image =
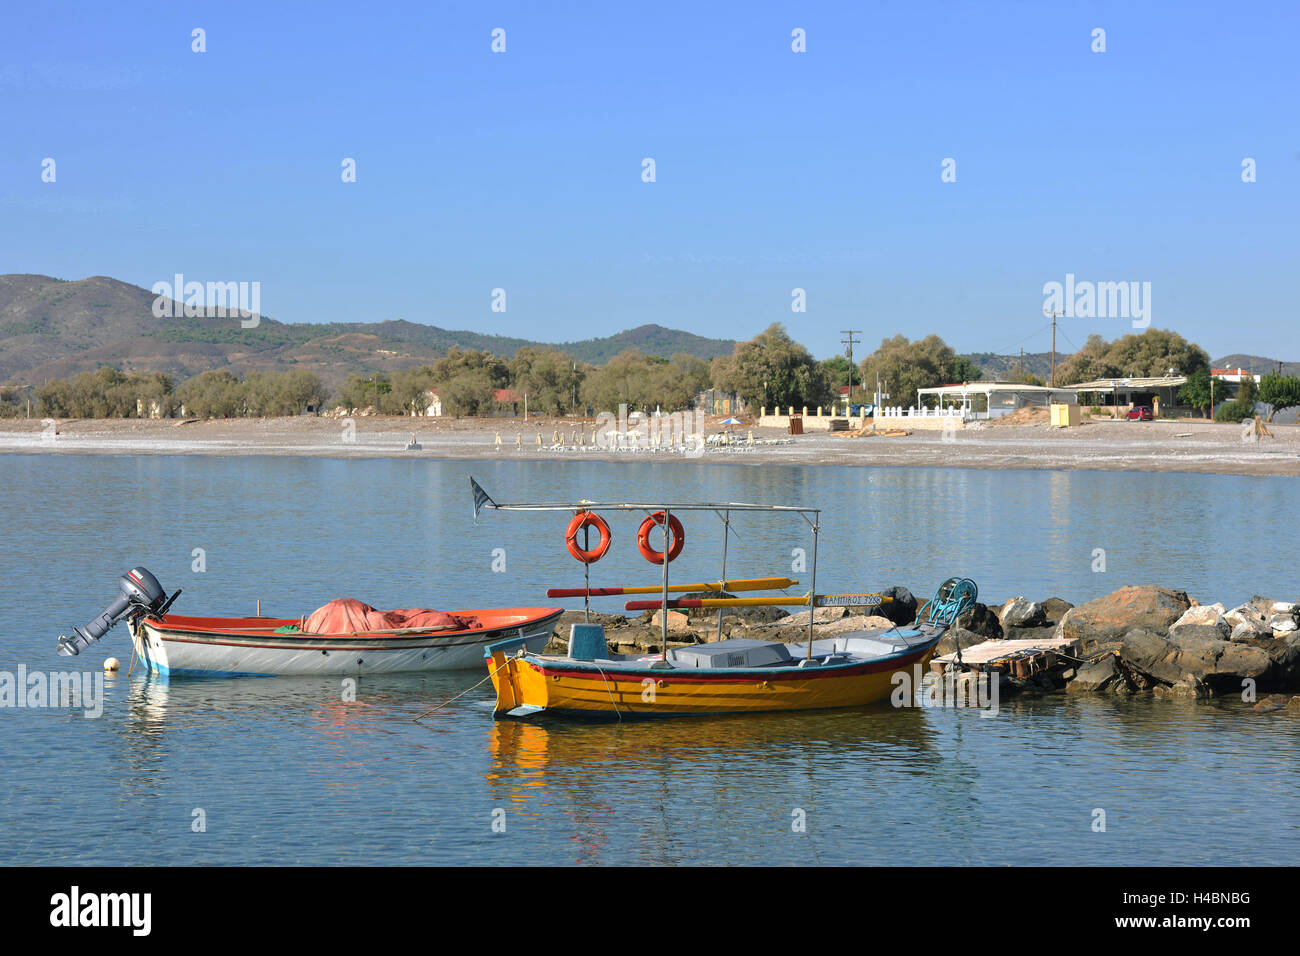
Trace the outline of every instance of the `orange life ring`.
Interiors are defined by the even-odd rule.
[[[605,520],[593,512],[578,512],[569,524],[566,533],[566,541],[569,552],[578,561],[589,564],[600,560],[608,551],[612,538],[610,528]],[[595,527],[600,537],[597,547],[586,550],[579,547],[576,540],[578,533],[588,527]]]
[[[662,528],[666,517],[663,511],[653,512],[641,523],[638,533],[638,547],[643,557],[648,561],[655,564],[663,564],[665,555],[654,548],[650,542],[650,534],[656,528]],[[667,519],[670,539],[667,555],[667,562],[675,560],[683,550],[685,538],[683,526],[676,516],[669,515]]]

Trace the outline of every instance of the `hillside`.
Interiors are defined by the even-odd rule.
[[[1278,371],[1279,360],[1251,355],[1235,353],[1221,358],[1214,359],[1212,363],[1214,368],[1243,368],[1254,374],[1264,374]],[[1300,375],[1300,362],[1292,362],[1280,361],[1281,373],[1288,375]]]
[[[102,275],[74,282],[33,275],[4,275],[0,277],[0,382],[42,382],[109,365],[128,371],[163,371],[181,380],[209,369],[224,368],[237,373],[305,368],[315,372],[331,387],[338,387],[351,372],[390,372],[432,362],[453,347],[487,350],[507,358],[524,346],[560,349],[581,361],[602,364],[627,347],[664,357],[683,352],[707,359],[732,352],[733,340],[707,338],[650,324],[610,336],[565,343],[551,343],[440,327],[402,320],[367,323],[282,323],[264,316],[257,328],[243,329],[237,318],[157,318],[152,314],[153,292]]]
[[[970,353],[963,356],[980,369],[984,380],[1009,380],[1017,377],[1021,367],[1022,358],[1019,354],[1011,355],[999,355],[991,353]],[[1024,371],[1037,376],[1045,382],[1049,379],[1051,371],[1051,352],[1027,353],[1023,356],[1023,367]],[[1070,353],[1058,352],[1056,358],[1058,366],[1068,357]]]

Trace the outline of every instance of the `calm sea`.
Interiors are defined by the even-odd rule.
[[[472,687],[482,672],[363,678],[356,701],[343,702],[338,679],[172,680],[120,676],[106,683],[103,716],[24,708],[0,708],[0,864],[476,863],[1283,864],[1300,857],[1300,718],[1254,712],[1237,700],[1205,703],[1054,697],[1002,702],[1000,714],[882,707],[821,713],[616,724],[494,722],[484,684],[419,725],[411,717]],[[243,614],[300,615],[335,597],[353,596],[379,607],[545,605],[545,587],[581,584],[581,568],[564,552],[562,515],[486,514],[472,522],[467,476],[473,474],[499,501],[639,498],[797,503],[823,508],[817,589],[849,591],[903,583],[923,597],[950,574],[975,578],[985,601],[1057,595],[1077,603],[1132,582],[1181,587],[1203,602],[1300,597],[1295,558],[1273,541],[1300,523],[1296,479],[1074,472],[574,462],[467,462],[0,455],[0,672],[98,670],[105,656],[131,657],[124,627],[75,660],[55,657],[55,637],[90,620],[115,596],[117,575],[141,563],[180,596],[178,613]],[[788,574],[811,538],[797,516],[738,516],[727,565],[730,576]],[[635,553],[635,518],[614,518],[614,549],[593,571],[593,584],[657,583],[656,571]],[[721,556],[720,520],[695,514],[674,576],[714,579]]]

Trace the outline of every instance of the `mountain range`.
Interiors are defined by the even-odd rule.
[[[4,275],[0,277],[0,382],[40,383],[108,365],[127,371],[162,371],[180,381],[206,370],[223,368],[238,373],[306,368],[317,373],[328,386],[338,387],[351,372],[389,372],[430,363],[455,346],[489,351],[507,358],[523,347],[554,348],[590,364],[603,364],[623,350],[633,348],[665,358],[682,352],[707,359],[733,352],[734,340],[708,338],[656,325],[646,325],[613,335],[575,342],[551,343],[440,327],[403,320],[345,323],[283,323],[263,316],[256,328],[243,328],[238,317],[156,317],[153,312],[154,292],[104,276],[71,281],[36,275]]]

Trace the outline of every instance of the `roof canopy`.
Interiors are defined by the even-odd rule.
[[[1178,375],[1176,376],[1139,377],[1126,377],[1118,376],[1114,378],[1102,379],[1071,385],[1070,388],[1076,391],[1111,391],[1115,389],[1124,389],[1129,390],[1174,387],[1179,387],[1187,383],[1187,376]]]

